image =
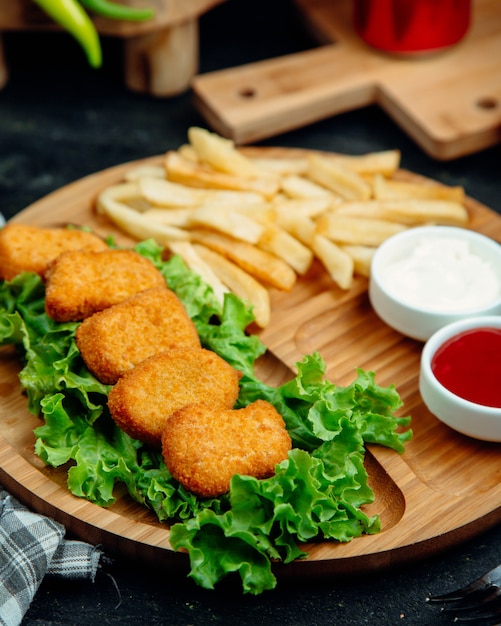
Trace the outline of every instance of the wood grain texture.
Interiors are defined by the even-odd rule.
[[[358,278],[350,291],[344,292],[335,286],[321,267],[316,263],[290,293],[272,292],[272,317],[270,326],[259,333],[270,351],[258,362],[257,373],[270,384],[279,384],[289,377],[296,363],[306,353],[318,350],[327,363],[327,377],[336,384],[347,385],[354,379],[357,366],[375,372],[379,385],[395,384],[404,402],[401,415],[412,414],[414,435],[403,456],[385,448],[370,446],[365,462],[376,497],[366,512],[380,514],[383,527],[381,534],[362,537],[346,544],[322,543],[307,546],[309,559],[276,568],[278,576],[356,574],[381,569],[428,556],[473,536],[501,521],[501,445],[474,440],[452,431],[426,410],[418,391],[419,361],[422,343],[404,337],[384,324],[373,312],[368,301],[366,279]],[[0,348],[0,480],[7,489],[35,510],[51,516],[65,524],[69,532],[84,540],[103,545],[109,553],[188,571],[187,555],[173,552],[169,543],[169,530],[147,510],[123,495],[107,510],[69,494],[65,486],[65,470],[46,468],[33,452],[33,429],[40,421],[29,413],[17,379],[20,368],[12,348]],[[131,243],[130,239],[116,231],[112,224],[94,212],[95,198],[102,189],[121,180],[126,171],[135,166],[135,162],[118,166],[87,177],[49,195],[16,216],[13,221],[49,226],[71,223],[91,226],[101,235],[114,234],[121,243]],[[475,200],[467,199],[472,228],[501,242],[501,217]],[[304,150],[247,149],[248,153],[270,156],[303,156]],[[400,179],[427,181],[411,173],[402,171],[397,174]],[[154,157],[140,163],[160,163],[163,157]]]
[[[380,105],[417,144],[433,157],[444,160],[476,152],[501,140],[501,6],[498,0],[475,0],[471,30],[460,44],[443,52],[418,58],[409,58],[381,53],[372,49],[359,39],[352,26],[352,0],[294,0],[319,41],[325,45],[303,52],[195,76],[192,85],[196,104],[213,129],[240,144],[247,144],[291,130],[340,113],[372,104]]]

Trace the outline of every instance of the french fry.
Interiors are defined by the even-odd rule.
[[[241,177],[212,169],[206,165],[196,163],[182,156],[174,151],[170,151],[165,156],[164,163],[168,179],[191,187],[211,189],[224,189],[246,191],[253,191],[260,194],[266,199],[270,199],[277,193],[279,182],[273,177],[265,176]]]
[[[145,217],[143,213],[137,211],[122,203],[116,201],[105,194],[102,194],[97,200],[97,208],[98,212],[104,214],[122,230],[134,238],[139,240],[153,238],[159,245],[168,245],[173,241],[189,240],[189,235],[187,231],[176,227],[159,223]]]
[[[203,190],[192,188],[164,179],[149,177],[142,177],[137,180],[137,184],[143,196],[154,206],[171,207],[193,207],[201,204],[206,195]]]
[[[298,274],[303,275],[307,272],[313,260],[313,254],[311,250],[286,231],[275,224],[270,224],[265,227],[257,245],[264,250],[272,253],[281,258],[293,268]]]
[[[243,215],[247,215],[252,220],[262,224],[266,224],[275,220],[275,211],[269,203],[262,203],[258,205],[245,204],[237,205],[232,205],[231,210],[228,206],[228,212],[232,211]],[[221,204],[209,202],[205,204],[204,207],[209,207],[213,206],[217,211]]]
[[[236,149],[233,141],[218,135],[200,127],[190,127],[188,131],[188,137],[190,144],[194,149],[199,161],[207,164],[216,170],[229,174],[242,177],[252,177],[260,175],[260,170],[255,166],[253,162]]]
[[[288,210],[284,210],[279,206],[276,211],[276,224],[285,230],[291,235],[309,248],[316,233],[316,222],[308,216]]]
[[[190,224],[190,220],[193,209],[189,208],[153,208],[146,211],[142,214],[145,219],[149,219],[160,224],[163,224],[183,229],[189,228]]]
[[[228,287],[223,284],[209,264],[199,255],[191,243],[187,241],[170,241],[168,247],[174,254],[178,254],[192,271],[198,274],[212,289],[218,302],[223,306],[224,300],[224,295],[230,291]]]
[[[445,225],[453,225],[463,227],[468,224],[469,216],[466,207],[459,203],[447,200],[415,199],[372,200],[361,202],[346,202],[335,209],[336,215],[385,220],[412,226],[427,223],[433,223]]]
[[[132,181],[115,184],[102,191],[100,195],[101,199],[122,202],[139,210],[143,210],[150,207],[149,203],[144,199],[137,181]]]
[[[282,158],[250,157],[251,160],[257,168],[258,170],[281,176],[296,175],[306,174],[308,163],[306,158]]]
[[[243,241],[253,244],[257,244],[260,240],[265,229],[263,225],[257,221],[238,211],[229,211],[226,207],[208,205],[197,208],[193,210],[190,218],[190,225],[193,227],[201,226],[212,229],[232,236]]]
[[[197,253],[212,269],[221,281],[232,292],[245,301],[249,302],[252,305],[256,323],[263,329],[269,324],[271,312],[270,307],[270,297],[267,289],[253,277],[238,266],[223,256],[204,246],[199,244],[194,244],[194,248]]]
[[[370,198],[372,194],[371,185],[360,175],[346,167],[327,157],[314,154],[309,157],[308,176],[315,182],[329,189],[347,200],[366,200]]]
[[[298,200],[283,198],[276,198],[273,204],[275,208],[276,212],[298,215],[311,218],[315,218],[332,208],[331,201],[327,198],[314,198]]]
[[[464,204],[465,198],[464,188],[460,186],[450,186],[433,183],[427,183],[425,184],[407,181],[388,179],[380,174],[376,174],[373,179],[373,186],[374,198],[379,200],[396,199],[414,199],[445,200],[460,204]]]
[[[319,198],[328,200],[332,199],[333,195],[331,191],[309,179],[298,175],[289,175],[281,179],[281,188],[288,197],[296,199],[317,199]]]
[[[124,177],[124,181],[133,182],[143,177],[165,179],[165,170],[162,166],[148,165],[140,165],[127,172]]]
[[[122,203],[135,210],[142,213],[150,209],[152,206],[142,193],[138,181],[131,181],[110,187],[102,192],[104,202],[108,198],[113,201],[116,201]]]
[[[162,180],[149,177],[144,177],[137,180],[137,184],[140,192],[152,205],[167,207],[181,207],[198,206],[210,202],[234,207],[240,205],[247,205],[256,206],[265,204],[262,195],[251,191],[242,191],[211,189],[206,189],[190,187],[164,179]]]
[[[262,195],[251,191],[221,190],[207,190],[204,195],[203,204],[216,204],[226,206],[236,210],[242,207],[242,209],[249,208],[269,206],[269,201],[264,199]]]
[[[286,262],[272,254],[246,242],[239,241],[227,235],[208,230],[194,229],[189,232],[192,241],[200,243],[226,257],[260,281],[282,291],[290,291],[296,282],[296,274]]]
[[[392,235],[405,230],[406,226],[393,222],[377,219],[372,219],[349,216],[339,215],[333,212],[329,212],[319,217],[317,221],[317,233],[323,235],[337,243],[373,246],[378,246],[384,241]]]
[[[386,150],[384,151],[367,153],[362,155],[345,155],[339,154],[327,155],[327,158],[351,170],[364,177],[367,177],[379,174],[385,177],[391,177],[400,167],[401,154],[399,150]]]
[[[188,143],[185,143],[177,148],[177,152],[184,157],[196,163],[199,162],[198,156],[193,146]]]
[[[342,289],[346,290],[352,287],[354,270],[354,262],[352,257],[340,247],[326,237],[317,234],[314,238],[312,244],[312,248],[317,257],[326,269],[335,283]]]
[[[374,247],[358,245],[342,245],[339,247],[352,257],[354,264],[354,271],[355,273],[368,278],[370,275],[370,270],[373,256],[377,248]]]

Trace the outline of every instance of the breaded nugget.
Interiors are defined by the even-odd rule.
[[[122,301],[143,290],[166,285],[165,279],[151,261],[132,250],[108,249],[100,252],[71,251],[60,254],[50,265],[45,275],[47,283],[45,305],[47,315],[58,322],[79,321]]]
[[[286,459],[291,446],[291,440],[282,417],[271,403],[263,400],[257,400],[245,408],[226,410],[204,404],[189,405],[176,411],[168,420],[162,434],[162,451],[166,465],[174,478],[190,491],[202,497],[215,497],[229,491],[231,478],[236,474],[253,476],[257,478],[266,478],[274,474],[276,465]]]
[[[77,345],[87,366],[102,383],[114,385],[123,374],[148,357],[174,347],[184,347],[201,348],[200,340],[195,326],[177,295],[165,286],[146,290],[85,319],[78,328],[76,334]]]
[[[132,437],[157,447],[161,446],[161,435],[166,422],[175,411],[189,404],[203,402],[215,407],[232,408],[237,400],[241,373],[212,351],[201,348],[174,348],[148,358],[123,375],[111,390],[108,397],[108,405],[111,415],[120,428]]]
[[[42,228],[16,223],[9,223],[0,230],[0,279],[7,280],[12,280],[15,276],[24,272],[33,272],[43,277],[49,263],[63,252],[70,250],[88,250],[97,251],[109,248],[102,239],[92,233],[81,230],[64,228]]]

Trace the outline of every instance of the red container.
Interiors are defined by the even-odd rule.
[[[471,0],[353,0],[353,17],[355,30],[366,43],[378,49],[399,54],[420,54],[438,51],[454,45],[460,41],[468,31],[471,15]]]

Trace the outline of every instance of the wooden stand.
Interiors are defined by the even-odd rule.
[[[191,83],[197,105],[214,130],[240,144],[248,144],[292,130],[342,112],[378,103],[430,156],[445,160],[472,153],[501,141],[501,3],[497,0],[476,0],[471,28],[464,40],[454,47],[438,54],[409,58],[381,53],[369,47],[355,34],[351,18],[352,0],[294,0],[316,37],[323,45],[307,51],[196,76]]]
[[[143,22],[133,22],[119,21],[96,17],[94,22],[100,35],[122,37],[124,41],[125,83],[131,90],[147,92],[155,96],[174,96],[189,89],[190,82],[198,70],[198,17],[225,0],[123,0],[123,4],[136,7],[152,7],[156,13],[154,19]],[[1,31],[53,31],[58,28],[42,10],[30,0],[0,0],[0,89],[4,86],[9,78],[1,38]]]

